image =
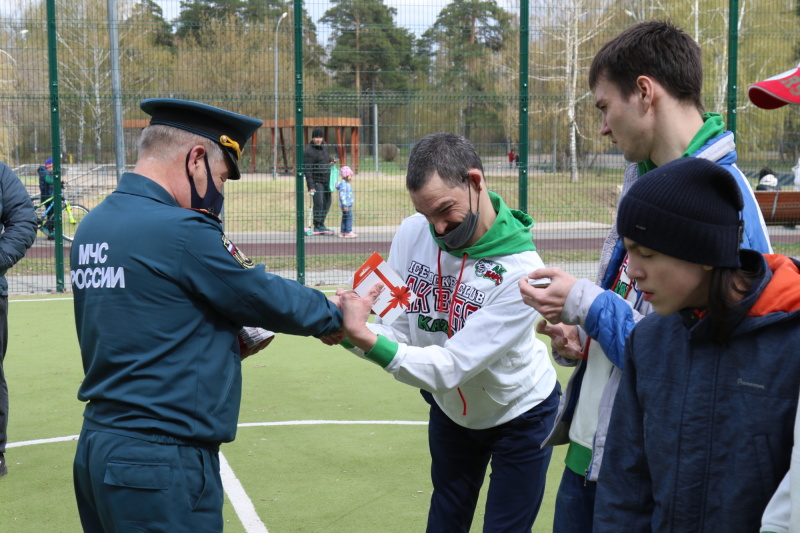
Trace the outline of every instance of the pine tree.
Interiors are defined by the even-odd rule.
[[[342,87],[354,87],[358,94],[371,89],[383,89],[406,90],[408,86],[408,77],[401,73],[415,69],[416,64],[413,59],[414,37],[408,29],[396,27],[394,20],[396,9],[387,7],[382,0],[367,0],[356,2],[349,0],[332,0],[333,6],[325,13],[320,22],[329,25],[333,30],[332,39],[334,43],[327,66],[334,72],[334,79]]]
[[[425,44],[424,54],[434,57],[434,69],[441,72],[439,84],[451,91],[464,91],[466,98],[465,107],[462,111],[465,126],[464,135],[469,138],[472,124],[481,108],[485,108],[485,102],[481,97],[492,91],[494,76],[481,67],[488,63],[487,59],[491,53],[503,50],[505,46],[508,32],[511,26],[511,15],[496,4],[495,0],[454,0],[441,11],[434,25],[423,34],[422,40]]]

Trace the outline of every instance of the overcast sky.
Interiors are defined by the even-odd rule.
[[[443,7],[448,4],[450,0],[384,0],[385,4],[398,10],[395,19],[397,25],[407,28],[419,36],[435,22],[437,16]],[[329,31],[318,24],[319,20],[331,6],[330,0],[306,0],[306,9],[317,26],[319,38],[322,44],[328,44]],[[169,21],[177,19],[180,8],[180,0],[154,0],[162,7],[164,18]],[[0,0],[0,16],[12,18],[15,7],[19,7],[19,3],[13,0]],[[519,0],[497,0],[498,4],[508,9],[518,10],[519,6]]]
[[[390,7],[394,7],[397,11],[395,21],[398,26],[406,27],[419,36],[435,21],[438,14],[448,2],[444,0],[385,0],[385,4]],[[306,0],[305,7],[312,19],[317,25],[320,38],[324,42],[321,44],[327,44],[328,32],[318,24],[319,20],[331,6],[330,0]],[[163,8],[165,20],[174,20],[179,14],[180,0],[155,0]],[[501,0],[501,4],[506,3]]]

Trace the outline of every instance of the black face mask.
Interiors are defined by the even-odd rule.
[[[210,167],[207,156],[203,156],[206,169],[207,186],[205,196],[201,198],[197,191],[194,181],[188,171],[188,164],[191,152],[188,152],[186,159],[187,176],[189,180],[191,192],[191,208],[201,210],[205,210],[214,215],[219,216],[222,210],[224,199],[224,195],[218,191],[213,181]]]
[[[457,227],[445,234],[435,233],[436,238],[444,244],[448,251],[464,249],[467,245],[474,235],[477,228],[480,213],[479,208],[480,196],[478,200],[478,210],[472,213],[471,206],[471,186],[468,184],[470,208],[465,218]]]

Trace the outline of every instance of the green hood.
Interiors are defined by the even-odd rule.
[[[694,136],[686,150],[681,157],[687,157],[696,152],[710,140],[721,134],[724,130],[725,126],[721,114],[709,112],[702,115],[704,121],[703,125]],[[640,176],[649,171],[658,167],[649,159],[638,164],[638,173]]]
[[[520,211],[508,208],[500,196],[493,192],[489,191],[489,195],[494,209],[497,215],[496,219],[488,231],[473,246],[460,250],[448,251],[442,242],[436,239],[434,227],[429,225],[430,232],[438,246],[452,255],[460,257],[466,254],[472,258],[480,258],[501,255],[506,255],[528,251],[536,251],[535,245],[532,240],[531,232],[534,222],[530,216]]]

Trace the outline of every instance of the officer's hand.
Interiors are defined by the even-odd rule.
[[[260,327],[248,326],[243,326],[238,334],[238,337],[241,360],[262,350],[268,346],[275,337],[275,333]]]
[[[551,347],[554,352],[562,357],[569,359],[582,359],[582,352],[577,327],[563,324],[549,325],[546,320],[541,320],[536,327],[537,333],[543,334],[549,336],[551,340]]]
[[[345,206],[344,205],[343,210],[344,212],[348,212],[349,211],[349,207]]]
[[[345,337],[345,333],[341,330],[331,335],[319,337],[323,344],[330,346],[338,345]]]
[[[268,346],[272,341],[275,337],[273,335],[260,343],[250,347],[240,341],[240,356],[242,360],[262,350]]]

